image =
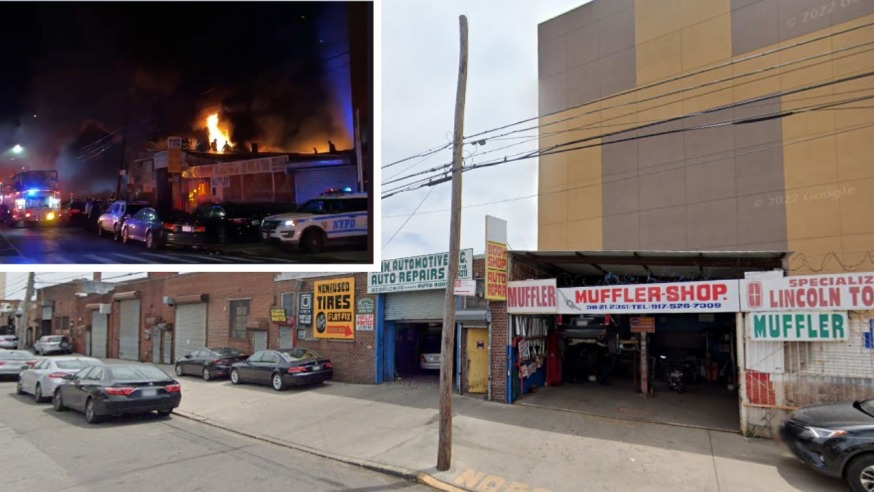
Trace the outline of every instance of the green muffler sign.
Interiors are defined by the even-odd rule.
[[[766,341],[842,341],[847,339],[848,321],[846,312],[824,312],[802,313],[796,312],[794,313],[757,313],[749,314],[747,318],[748,332],[753,340]]]

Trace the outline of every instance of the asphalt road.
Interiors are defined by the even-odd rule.
[[[348,248],[332,248],[323,253],[312,255],[282,250],[272,245],[256,243],[247,244],[211,245],[202,251],[168,248],[155,251],[148,251],[142,243],[121,244],[108,237],[98,237],[95,231],[74,227],[59,227],[11,228],[0,225],[0,263],[13,264],[201,264],[214,265],[244,264],[315,264],[338,263],[369,263],[367,252]]]
[[[15,381],[3,380],[0,384],[0,462],[3,470],[1,490],[8,492],[43,490],[74,492],[128,492],[165,490],[182,491],[263,491],[272,490],[295,491],[427,491],[432,489],[394,477],[233,434],[177,416],[160,417],[156,414],[125,417],[93,425],[86,424],[82,414],[73,411],[55,412],[49,404],[35,404],[30,397],[15,395]],[[289,416],[288,425],[293,425],[293,416]]]

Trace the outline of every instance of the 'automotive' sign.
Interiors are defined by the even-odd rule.
[[[384,260],[380,272],[373,272],[368,275],[367,293],[371,294],[435,289],[443,289],[447,288],[449,261],[449,252],[396,259]],[[459,265],[457,279],[472,279],[473,249],[465,249],[460,251]]]

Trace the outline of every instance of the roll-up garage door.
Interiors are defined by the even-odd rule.
[[[140,299],[120,301],[120,316],[119,351],[118,358],[126,360],[131,360],[135,361],[139,360],[139,331],[140,309]]]
[[[298,204],[302,204],[307,200],[319,197],[327,188],[338,188],[349,187],[355,190],[357,186],[356,166],[338,166],[336,167],[327,167],[310,170],[299,170],[294,172],[295,194],[295,198]]]
[[[193,303],[191,304],[183,304],[177,305],[176,310],[174,345],[174,359],[178,359],[192,351],[201,349],[206,346],[206,303]]]
[[[91,332],[91,350],[92,356],[100,358],[107,358],[107,314],[101,314],[95,309],[91,314],[92,319],[91,320],[92,327]]]
[[[445,290],[426,290],[386,295],[385,320],[408,321],[439,320],[443,319],[444,300]]]

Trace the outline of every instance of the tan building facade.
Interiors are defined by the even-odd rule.
[[[874,269],[874,111],[866,97],[874,95],[874,52],[874,2],[859,0],[811,1],[803,0],[597,0],[539,25],[540,141],[538,246],[540,250],[655,250],[792,251],[788,266],[792,274],[829,273]]]

